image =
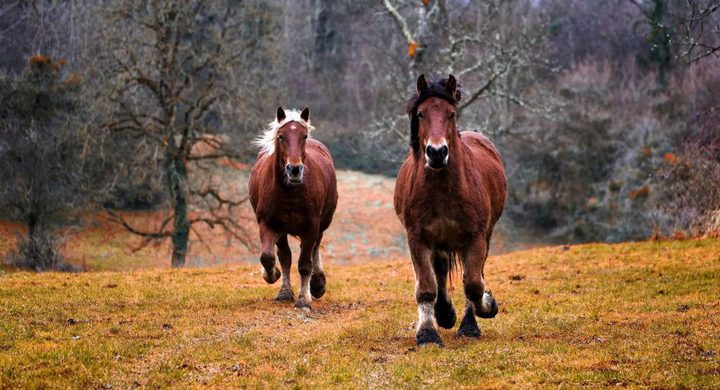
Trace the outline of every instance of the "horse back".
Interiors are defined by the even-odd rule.
[[[330,223],[338,201],[336,173],[332,158],[330,153],[326,146],[317,140],[309,138],[306,143],[306,164],[308,171],[310,181],[317,182],[320,177],[313,172],[320,172],[322,180],[317,183],[313,183],[315,190],[324,193],[323,211],[321,225],[326,225],[320,229],[326,229]]]
[[[507,186],[505,173],[501,157],[495,145],[485,136],[479,133],[471,131],[463,131],[460,138],[469,151],[471,168],[468,172],[480,173],[478,179],[481,187],[489,195],[492,219],[493,224],[500,218],[506,201]]]

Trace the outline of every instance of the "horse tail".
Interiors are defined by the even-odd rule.
[[[453,276],[456,272],[460,272],[462,278],[462,273],[464,273],[464,264],[462,260],[457,252],[447,252],[448,258],[448,273],[449,283],[452,288],[453,284]]]

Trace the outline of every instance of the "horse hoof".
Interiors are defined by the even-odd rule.
[[[281,290],[275,299],[275,300],[279,302],[282,301],[293,301],[294,299],[294,294],[292,290]]]
[[[434,345],[442,346],[442,341],[437,331],[431,328],[424,328],[420,329],[416,335],[416,342],[418,346],[423,346],[431,344],[436,344]]]
[[[475,338],[479,338],[481,334],[480,329],[476,326],[462,324],[458,330],[457,335],[459,337]]]
[[[493,318],[497,315],[498,311],[498,306],[491,292],[487,290],[483,295],[480,307],[478,309],[476,305],[476,315],[481,318],[488,319]]]
[[[437,324],[442,327],[446,329],[451,329],[454,325],[457,319],[455,311],[453,307],[445,302],[438,301],[435,306],[435,313]]]
[[[268,274],[264,267],[263,269],[262,267],[262,276],[265,281],[269,284],[273,284],[274,283],[280,278],[281,274],[280,270],[276,267],[275,266],[270,274]]]
[[[300,309],[306,311],[311,311],[311,305],[309,302],[302,300],[297,300],[294,306],[295,309]]]
[[[322,297],[325,293],[326,279],[324,273],[318,274],[313,274],[311,278],[310,285],[310,291],[313,298],[317,299]]]

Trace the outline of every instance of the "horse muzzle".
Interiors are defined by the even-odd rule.
[[[433,169],[441,169],[447,166],[448,161],[449,157],[449,149],[447,145],[427,145],[425,152],[426,165]]]
[[[304,166],[303,164],[295,165],[290,164],[286,164],[285,170],[289,184],[300,184],[303,182]]]

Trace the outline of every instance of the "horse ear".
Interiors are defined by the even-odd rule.
[[[419,94],[428,87],[427,81],[426,80],[424,74],[422,74],[418,77],[417,82],[417,93]]]
[[[305,121],[307,122],[309,119],[309,108],[306,107],[301,113],[301,118]]]
[[[448,94],[454,98],[456,94],[457,87],[457,83],[456,80],[452,74],[449,76],[445,85],[445,89]]]
[[[286,115],[282,107],[278,107],[277,112],[277,120],[278,122],[282,122],[286,117]]]

